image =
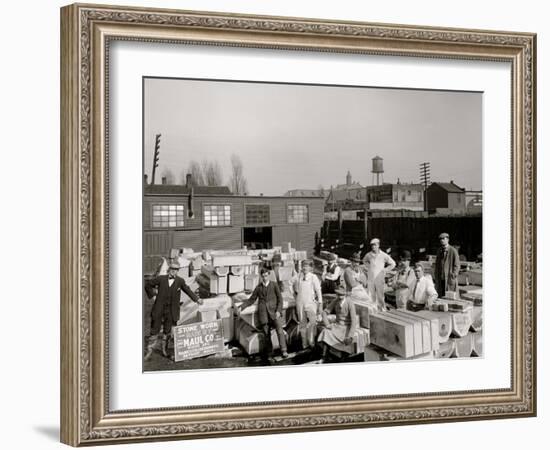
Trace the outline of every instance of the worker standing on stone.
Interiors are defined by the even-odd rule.
[[[399,263],[396,276],[393,283],[393,288],[395,293],[396,303],[396,307],[399,309],[406,309],[407,303],[415,284],[416,280],[415,274],[413,268],[410,267],[411,254],[409,250],[404,250],[400,256]]]
[[[437,300],[437,293],[433,284],[431,277],[424,275],[423,267],[420,263],[416,263],[414,268],[415,278],[415,283],[407,303],[407,309],[413,311],[417,311],[426,309],[430,309],[434,301]]]
[[[145,360],[149,360],[151,358],[155,344],[160,340],[162,344],[162,352],[165,357],[168,357],[168,347],[169,341],[172,336],[172,328],[176,325],[180,315],[180,291],[185,293],[195,302],[200,305],[204,302],[189,288],[183,278],[177,276],[180,266],[176,259],[169,266],[167,275],[160,275],[145,282],[145,290],[149,299],[155,296],[155,289],[157,290],[156,297],[151,312],[151,322],[150,335],[148,339]],[[164,333],[160,333],[161,327]]]
[[[317,276],[312,272],[313,268],[313,263],[309,260],[305,260],[302,264],[302,271],[294,282],[293,286],[296,302],[296,311],[298,318],[303,348],[313,347],[315,344],[317,321],[317,315],[321,313],[323,306],[323,300],[320,282]]]
[[[460,268],[460,264],[458,251],[449,244],[449,233],[441,233],[439,236],[439,240],[441,245],[437,252],[436,257],[435,266],[433,271],[436,289],[439,297],[444,297],[447,291],[458,291],[458,285],[457,281]]]
[[[367,253],[363,259],[367,274],[367,285],[370,296],[376,303],[380,311],[386,310],[384,295],[385,279],[387,272],[395,268],[396,263],[388,254],[380,250],[380,241],[377,237],[370,241],[371,251]]]
[[[337,258],[338,258],[336,254],[331,253],[329,257],[329,263],[323,278],[322,290],[324,294],[334,294],[336,289],[340,284],[341,274],[341,270],[337,263]]]
[[[263,332],[265,345],[261,355],[263,361],[267,362],[272,353],[271,330],[275,328],[278,338],[283,359],[288,357],[286,341],[283,328],[283,321],[282,317],[283,307],[283,299],[277,283],[270,281],[270,270],[264,267],[260,271],[261,280],[252,293],[248,300],[243,303],[241,310],[246,308],[258,300],[257,311],[260,327],[260,331]]]

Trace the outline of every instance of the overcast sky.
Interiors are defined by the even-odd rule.
[[[151,176],[155,134],[161,133],[160,164],[155,178],[158,184],[165,169],[170,169],[179,183],[190,160],[215,159],[221,164],[225,181],[230,176],[230,157],[234,152],[242,158],[250,194],[281,195],[291,189],[314,189],[344,183],[347,170],[351,172],[353,180],[365,185],[372,184],[371,161],[377,154],[384,159],[384,182],[419,182],[419,163],[426,161],[431,162],[431,181],[451,181],[468,189],[482,189],[482,93],[350,87],[295,85],[260,83],[159,79],[147,78],[144,87],[144,172]]]

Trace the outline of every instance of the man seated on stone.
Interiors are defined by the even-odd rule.
[[[432,279],[424,274],[423,266],[419,263],[415,263],[414,269],[416,280],[409,299],[407,303],[407,309],[413,311],[417,311],[426,309],[430,309],[433,303],[439,297],[433,283]]]
[[[353,354],[354,350],[353,338],[355,334],[357,326],[357,317],[354,304],[346,293],[343,288],[337,288],[335,292],[337,297],[322,311],[322,318],[324,326],[318,337],[318,341],[323,347],[323,355],[320,363],[326,362],[330,354],[342,358],[348,355]],[[330,321],[331,316],[334,315],[334,319]]]

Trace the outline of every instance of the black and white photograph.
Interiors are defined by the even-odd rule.
[[[483,183],[483,92],[410,89],[405,88],[143,77],[143,372],[159,371],[355,363],[483,357]]]

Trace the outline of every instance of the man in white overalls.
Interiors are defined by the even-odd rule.
[[[382,311],[386,310],[384,295],[385,279],[386,273],[394,268],[396,264],[394,260],[387,254],[380,249],[380,241],[377,237],[370,241],[371,251],[367,253],[363,259],[365,265],[367,276],[367,287],[372,300],[376,302],[378,308]]]
[[[304,349],[315,345],[316,338],[317,316],[322,311],[323,301],[320,282],[317,276],[312,272],[313,266],[312,261],[307,260],[302,262],[302,271],[294,282],[293,286],[296,302],[296,310],[299,322],[300,332],[302,339],[302,345]]]

